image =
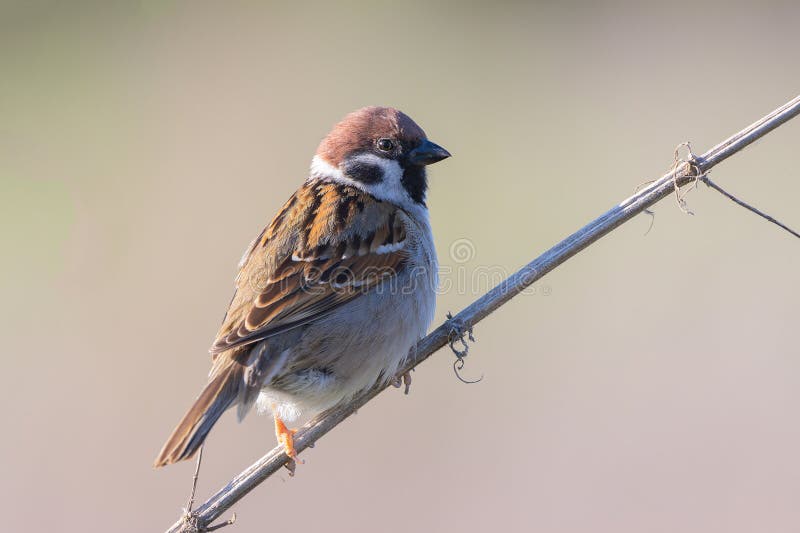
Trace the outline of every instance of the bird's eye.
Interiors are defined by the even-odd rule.
[[[390,139],[386,138],[382,138],[377,141],[377,145],[378,149],[382,151],[387,152],[391,151],[395,147],[394,142]]]

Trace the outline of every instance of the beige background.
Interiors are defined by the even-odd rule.
[[[798,3],[706,4],[457,3],[365,2],[276,5],[259,2],[5,2],[0,11],[0,213],[2,241],[3,437],[0,442],[3,531],[162,531],[177,518],[189,492],[191,463],[154,471],[149,465],[165,438],[205,381],[209,347],[230,295],[236,262],[245,246],[303,179],[316,143],[342,115],[365,104],[389,104],[405,110],[455,157],[433,168],[429,201],[442,266],[469,278],[481,267],[510,272],[667,169],[676,143],[689,139],[701,152],[799,93]],[[800,529],[800,356],[798,332],[800,246],[796,240],[703,187],[687,196],[696,216],[686,216],[669,199],[658,206],[653,230],[643,215],[548,275],[531,294],[519,297],[480,325],[464,374],[486,379],[468,387],[452,376],[452,354],[441,352],[417,370],[411,396],[387,392],[308,451],[296,477],[275,476],[237,506],[237,532],[294,531],[791,532]],[[794,121],[713,171],[718,183],[799,228],[797,158],[800,122]],[[241,426],[226,415],[209,439],[198,494],[204,498],[275,444],[269,419],[250,416]],[[436,321],[468,304],[486,286],[481,280],[448,290],[440,299]],[[458,239],[469,239],[475,256],[461,264],[448,251]]]

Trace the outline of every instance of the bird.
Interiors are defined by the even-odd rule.
[[[306,180],[248,246],[240,262],[232,299],[210,351],[213,360],[207,384],[161,449],[153,465],[160,467],[194,457],[222,414],[235,406],[240,422],[255,406],[259,412],[273,414],[277,440],[291,460],[298,460],[291,427],[347,401],[365,389],[394,380],[415,343],[425,335],[434,317],[438,276],[438,263],[426,200],[428,185],[426,167],[452,156],[447,150],[428,139],[423,129],[407,115],[392,107],[364,107],[345,116],[318,145]]]

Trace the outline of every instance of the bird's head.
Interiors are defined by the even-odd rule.
[[[427,188],[426,166],[449,157],[450,153],[440,146],[428,140],[424,132],[409,116],[398,110],[387,107],[365,107],[348,115],[336,125],[320,144],[312,163],[312,177],[341,181],[357,187],[382,200],[402,205],[409,202],[424,205]]]

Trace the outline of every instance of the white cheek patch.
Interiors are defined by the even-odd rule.
[[[342,172],[336,167],[330,164],[319,156],[315,155],[312,160],[310,171],[310,178],[329,179],[335,181],[350,182],[354,181],[346,178]]]
[[[311,166],[310,179],[323,179],[337,182],[352,186],[364,191],[378,199],[403,207],[410,208],[416,205],[402,184],[403,169],[397,161],[383,158],[369,153],[355,156],[354,160],[377,166],[383,171],[383,177],[378,183],[365,183],[349,178],[340,170],[318,156],[314,156]]]
[[[352,161],[365,163],[365,164],[377,166],[381,169],[383,175],[380,181],[387,184],[396,183],[399,185],[403,174],[403,170],[397,161],[383,158],[371,153],[365,153],[351,158]]]

